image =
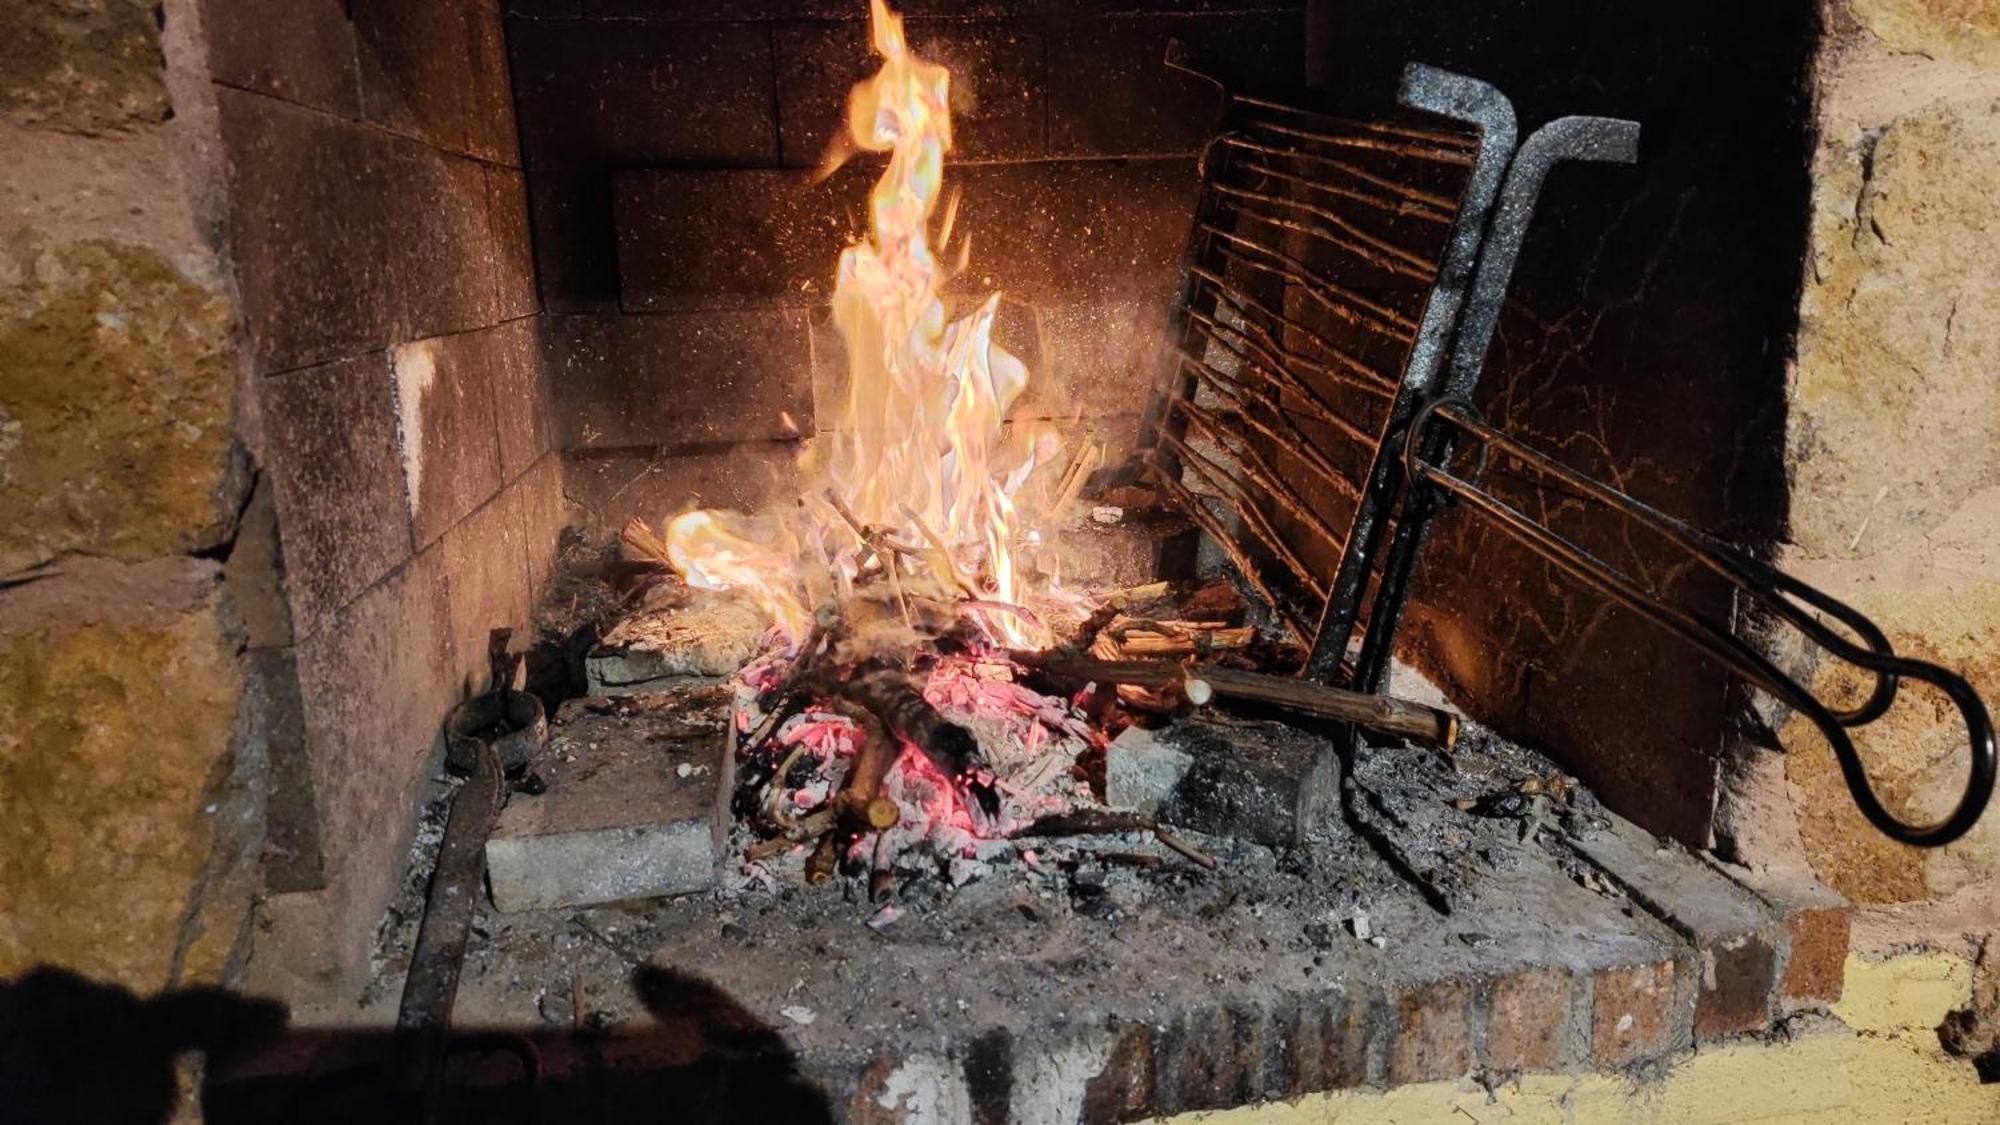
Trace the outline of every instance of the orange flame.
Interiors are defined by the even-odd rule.
[[[887,528],[908,542],[942,544],[931,565],[947,588],[971,588],[987,599],[1019,604],[1026,592],[1013,548],[1018,522],[1014,497],[1030,473],[1055,452],[1049,441],[1024,440],[1009,450],[1005,414],[1029,382],[1026,366],[991,339],[1000,295],[988,296],[969,316],[949,323],[940,289],[946,277],[932,248],[930,225],[941,195],[944,158],[952,146],[948,70],[919,58],[908,47],[901,19],[880,0],[871,0],[871,37],[882,69],[852,90],[848,112],[849,139],[860,150],[889,153],[888,164],[870,194],[869,233],[840,255],[832,311],[846,346],[849,379],[846,400],[825,438],[824,482],[846,501],[862,524]],[[795,562],[747,552],[745,539],[713,514],[691,513],[670,524],[667,534],[676,565],[690,578],[746,587],[789,629],[807,612],[795,596]],[[832,545],[836,573],[852,578],[863,553],[854,535],[828,511],[807,538]],[[1022,646],[1048,643],[1037,627],[1015,615],[991,611],[980,622],[997,639]],[[955,200],[942,224],[948,233],[956,218]]]

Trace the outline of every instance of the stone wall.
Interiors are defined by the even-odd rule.
[[[271,859],[252,985],[296,999],[353,991],[428,788],[442,717],[456,699],[484,686],[488,629],[523,625],[550,564],[560,520],[559,464],[551,450],[540,361],[540,305],[529,260],[526,205],[497,0],[435,2],[206,0],[211,66],[230,201],[227,228],[242,290],[245,341],[262,422],[256,437],[268,470],[286,595],[252,654],[295,687],[298,718],[272,750]]]
[[[563,518],[541,369],[540,321],[497,0],[439,2],[204,0],[27,1],[0,17],[0,420],[0,975],[53,963],[139,989],[231,978],[295,998],[352,992],[401,861],[444,711],[482,678],[488,628],[526,623]]]
[[[846,362],[826,307],[839,250],[858,233],[877,160],[860,159],[823,184],[815,173],[843,120],[848,89],[873,71],[863,0],[772,0],[707,8],[666,0],[510,0],[508,28],[540,279],[551,314],[548,360],[569,492],[586,524],[611,528],[633,513],[656,521],[696,502],[750,507],[791,492],[801,442],[834,422]],[[1194,153],[1214,120],[1214,89],[1162,66],[1166,41],[1175,37],[1268,85],[1300,78],[1301,0],[1140,0],[1120,4],[1058,0],[914,0],[900,5],[914,49],[952,68],[955,147],[946,182],[966,189],[957,229],[971,234],[972,262],[959,296],[1008,295],[996,338],[1030,365],[1034,388],[1013,410],[1014,421],[1062,421],[1128,449],[1153,375],[1152,350],[1174,291],[1194,188]]]
[[[190,3],[124,0],[87,5],[25,0],[0,15],[0,276],[0,978],[50,964],[141,991],[224,979],[239,962],[261,835],[259,698],[246,684],[244,612],[225,575],[250,481],[235,430],[244,406],[231,286],[213,237],[217,202],[204,155],[213,148],[215,108],[201,76],[198,18]]]
[[[2000,9],[1976,0],[1835,0],[1820,69],[1820,128],[1812,234],[1788,432],[1792,501],[1787,567],[1874,616],[1899,651],[1958,669],[1992,705],[2000,696],[2000,270],[2000,69]],[[1898,925],[1857,927],[1883,941],[1952,937],[2000,925],[2000,815],[1990,812],[1971,836],[1941,851],[1919,852],[1881,839],[1855,812],[1830,752],[1807,724],[1794,720],[1780,732],[1789,755],[1750,763],[1726,810],[1743,849],[1774,864],[1801,854],[1819,878]],[[1963,785],[1965,752],[1959,719],[1933,691],[1906,690],[1892,713],[1856,738],[1881,793],[1908,818],[1941,817]],[[1853,689],[1855,676],[1829,664],[1817,674],[1822,690]]]

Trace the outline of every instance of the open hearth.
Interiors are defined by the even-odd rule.
[[[1666,8],[1561,0],[602,0],[26,0],[0,88],[0,796],[0,1084],[35,1114],[233,1120],[1132,1122],[1188,1113],[1753,1120],[1822,1111],[1873,1120],[1913,1081],[1949,1116],[2000,1063],[1992,699],[2000,695],[2000,478],[1993,434],[2000,31],[1955,0],[1693,0]]]

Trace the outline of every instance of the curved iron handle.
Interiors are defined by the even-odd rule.
[[[1403,450],[1409,481],[1437,489],[1494,522],[1503,533],[1586,586],[1698,648],[1809,719],[1829,741],[1856,806],[1875,828],[1899,842],[1922,847],[1942,846],[1960,838],[1977,823],[1991,797],[1995,782],[1995,732],[1987,707],[1965,679],[1939,665],[1896,655],[1883,632],[1860,611],[1704,532],[1562,464],[1485,424],[1463,400],[1438,399],[1426,404],[1413,421]],[[1834,709],[1733,633],[1667,603],[1579,545],[1572,543],[1472,482],[1422,458],[1419,435],[1439,419],[1583,496],[1607,505],[1654,529],[1734,586],[1752,596],[1834,656],[1876,676],[1869,697],[1854,708]],[[1951,813],[1932,824],[1910,824],[1889,811],[1876,794],[1848,730],[1874,721],[1887,712],[1903,678],[1925,681],[1942,691],[1958,710],[1966,727],[1970,757],[1967,784]],[[1836,618],[1862,638],[1859,646],[1814,617],[1797,603],[1801,601]]]

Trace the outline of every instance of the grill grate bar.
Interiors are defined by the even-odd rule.
[[[1331,314],[1354,327],[1373,332],[1397,343],[1408,344],[1414,339],[1417,325],[1408,315],[1351,291],[1325,277],[1290,255],[1263,245],[1234,231],[1224,230],[1210,223],[1197,224],[1201,231],[1228,244],[1219,254],[1231,264],[1258,270],[1295,285]],[[1245,255],[1258,255],[1271,261],[1257,261]]]

